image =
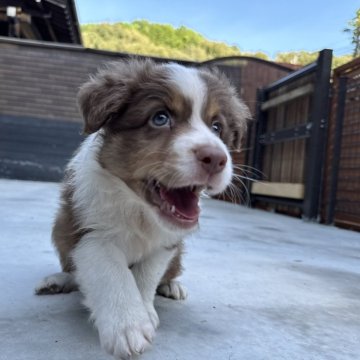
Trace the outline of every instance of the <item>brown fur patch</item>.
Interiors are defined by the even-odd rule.
[[[74,269],[74,265],[71,258],[71,252],[75,246],[80,240],[83,235],[84,235],[91,230],[80,230],[79,225],[76,219],[73,209],[72,201],[73,189],[71,185],[71,173],[67,172],[65,176],[61,197],[61,204],[55,220],[52,232],[52,240],[59,254],[61,266],[64,272],[72,272]]]
[[[181,275],[183,268],[181,260],[182,259],[182,255],[184,252],[184,248],[183,241],[176,246],[176,252],[168,267],[159,284],[159,286],[163,284],[167,284],[172,280]]]

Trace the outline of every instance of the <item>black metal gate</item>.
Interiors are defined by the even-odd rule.
[[[322,178],[325,154],[326,131],[328,118],[329,90],[332,54],[332,50],[322,50],[319,55],[317,61],[293,73],[258,91],[258,96],[256,122],[256,135],[252,166],[261,171],[263,175],[258,177],[259,182],[252,184],[251,191],[252,203],[260,202],[274,206],[284,205],[298,208],[303,218],[314,220],[319,219],[319,208],[322,185]]]

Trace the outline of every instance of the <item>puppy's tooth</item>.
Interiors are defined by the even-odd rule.
[[[171,206],[168,202],[164,202],[164,210],[167,212],[171,212]]]
[[[170,210],[172,214],[173,213],[174,214],[176,209],[174,205],[172,205]]]

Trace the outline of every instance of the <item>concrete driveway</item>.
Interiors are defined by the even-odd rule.
[[[157,297],[156,304],[161,323],[153,348],[140,357],[145,360],[193,360],[322,359],[327,360],[360,359],[360,233],[304,222],[298,219],[250,209],[213,200],[204,200],[201,230],[187,240],[186,270],[182,278],[190,294],[186,301],[179,302]],[[87,311],[80,304],[81,298],[79,293],[51,296],[34,296],[33,288],[43,276],[59,271],[60,267],[50,241],[51,224],[58,199],[58,184],[0,180],[0,360],[94,360],[111,359],[100,347],[96,332],[88,321]]]

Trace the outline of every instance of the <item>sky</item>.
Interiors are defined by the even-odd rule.
[[[295,51],[299,50],[316,51],[326,48],[333,49],[335,55],[351,54],[352,50],[350,35],[343,32],[349,20],[353,18],[357,9],[360,5],[360,0],[303,0],[299,1],[283,0],[213,0],[207,1],[185,0],[127,0],[76,0],[76,4],[80,23],[123,22],[129,22],[140,19],[145,19],[153,22],[170,24],[176,27],[184,25],[200,33],[210,40],[222,41],[230,45],[236,45],[243,51],[261,51],[273,58],[277,52]]]

